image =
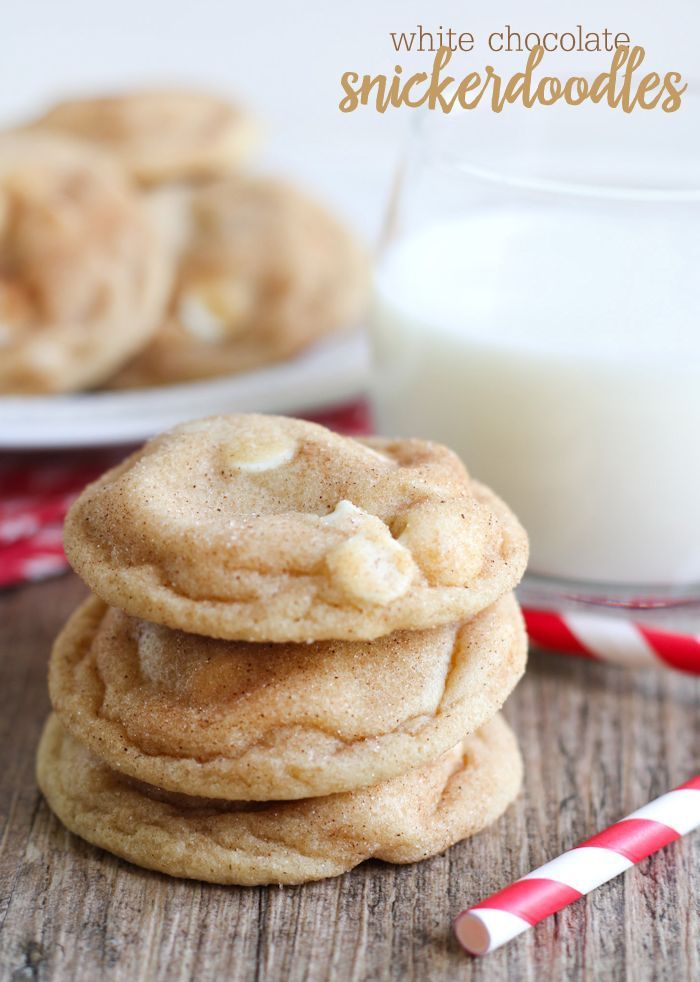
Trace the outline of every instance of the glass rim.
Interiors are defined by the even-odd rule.
[[[589,182],[509,175],[494,169],[479,166],[465,162],[450,163],[450,169],[481,181],[487,182],[514,189],[549,194],[556,196],[595,199],[602,201],[610,201],[646,203],[700,203],[700,187],[676,188],[654,187],[650,186],[628,187],[617,186],[610,184],[594,184]]]
[[[434,161],[436,167],[462,174],[467,177],[512,189],[564,197],[594,199],[592,200],[660,204],[689,204],[700,203],[700,181],[679,187],[661,182],[655,184],[640,182],[636,185],[625,186],[603,181],[599,183],[594,181],[509,173],[498,167],[471,162],[467,152],[461,157],[447,153]],[[422,107],[416,114],[410,127],[408,144],[405,149],[411,150],[424,134],[428,122],[442,117],[436,116],[435,111]],[[690,78],[686,95],[697,109],[700,105],[700,79]],[[470,118],[472,114],[470,110],[463,110],[464,118]],[[698,155],[697,170],[700,175],[700,155]],[[449,121],[454,124],[456,116]],[[694,80],[697,86],[690,85]]]
[[[619,583],[608,581],[593,581],[548,574],[528,568],[518,590],[524,604],[534,606],[541,603],[559,606],[566,604],[578,605],[583,608],[623,612],[649,613],[675,611],[700,612],[700,584],[694,581],[671,583]]]

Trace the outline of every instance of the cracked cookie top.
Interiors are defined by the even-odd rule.
[[[524,670],[527,640],[516,603],[511,595],[468,622],[421,631],[399,632],[371,642],[327,641],[314,644],[259,644],[208,639],[134,619],[93,597],[74,614],[55,644],[50,667],[50,688],[53,705],[66,728],[118,771],[164,789],[203,797],[262,800],[299,798],[341,792],[384,781],[433,759],[490,719],[504,702]]]
[[[32,124],[32,129],[63,133],[96,143],[117,157],[132,177],[145,184],[216,177],[236,169],[247,155],[254,140],[254,127],[248,116],[229,102],[206,93],[190,91],[154,91],[133,92],[112,96],[64,101],[54,106]]]
[[[278,417],[231,415],[187,423],[158,437],[85,490],[69,513],[65,530],[66,553],[77,572],[103,601],[143,619],[206,636],[253,641],[369,640],[401,629],[423,629],[471,617],[514,588],[521,577],[527,561],[527,537],[515,518],[491,492],[471,480],[456,455],[442,445],[416,440],[357,440],[337,435],[313,423]]]

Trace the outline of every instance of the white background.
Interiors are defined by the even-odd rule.
[[[486,35],[508,23],[519,30],[569,30],[581,22],[585,29],[625,31],[646,47],[650,66],[700,76],[700,3],[696,0],[602,2],[598,0],[483,0],[479,3],[420,0],[361,0],[352,4],[329,0],[252,0],[74,0],[5,0],[0,62],[0,117],[4,123],[38,110],[57,96],[86,91],[105,91],[141,83],[193,83],[230,93],[250,104],[266,126],[264,165],[296,174],[330,198],[371,238],[379,227],[391,175],[410,113],[391,110],[383,116],[366,109],[346,116],[337,111],[342,71],[391,72],[397,60],[388,31],[412,30],[419,21],[428,29],[440,24],[474,32],[481,42],[471,55],[460,55],[465,72],[495,59],[486,47]],[[585,56],[560,55],[561,62],[577,72],[583,69]],[[508,66],[515,72],[525,57],[513,54]],[[404,53],[401,64],[411,64]]]

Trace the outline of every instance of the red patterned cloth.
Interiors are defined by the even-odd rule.
[[[85,485],[122,459],[135,448],[130,446],[103,450],[38,453],[16,453],[5,455],[0,463],[0,588],[43,579],[65,571],[67,564],[62,545],[62,524],[67,510]],[[359,436],[371,433],[371,419],[367,403],[363,400],[342,407],[305,417],[344,434]]]

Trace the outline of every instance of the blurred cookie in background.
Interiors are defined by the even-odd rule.
[[[113,388],[157,385],[246,371],[292,357],[317,340],[341,328],[355,327],[363,309],[366,296],[368,266],[366,256],[350,232],[317,201],[285,182],[264,177],[235,176],[195,190],[188,194],[159,192],[149,206],[158,211],[158,221],[181,254],[168,313],[152,342],[110,383]]]
[[[151,185],[163,182],[197,180],[223,176],[237,169],[255,144],[255,127],[246,113],[226,100],[205,93],[184,91],[148,91],[144,90],[106,97],[86,98],[60,102],[31,124],[32,129],[56,131],[94,142],[117,157],[134,180],[142,184]]]
[[[143,90],[105,98],[88,98],[60,103],[0,144],[0,178],[18,188],[15,170],[24,174],[34,191],[6,191],[0,203],[0,392],[59,392],[95,388],[139,388],[240,373],[291,358],[329,333],[356,325],[366,298],[368,263],[349,231],[311,196],[282,181],[239,173],[255,137],[249,116],[227,100],[195,92]]]
[[[93,146],[53,134],[27,131],[0,135],[0,393],[52,393],[91,388],[102,383],[143,347],[159,324],[171,284],[172,262],[140,198],[116,162]]]

